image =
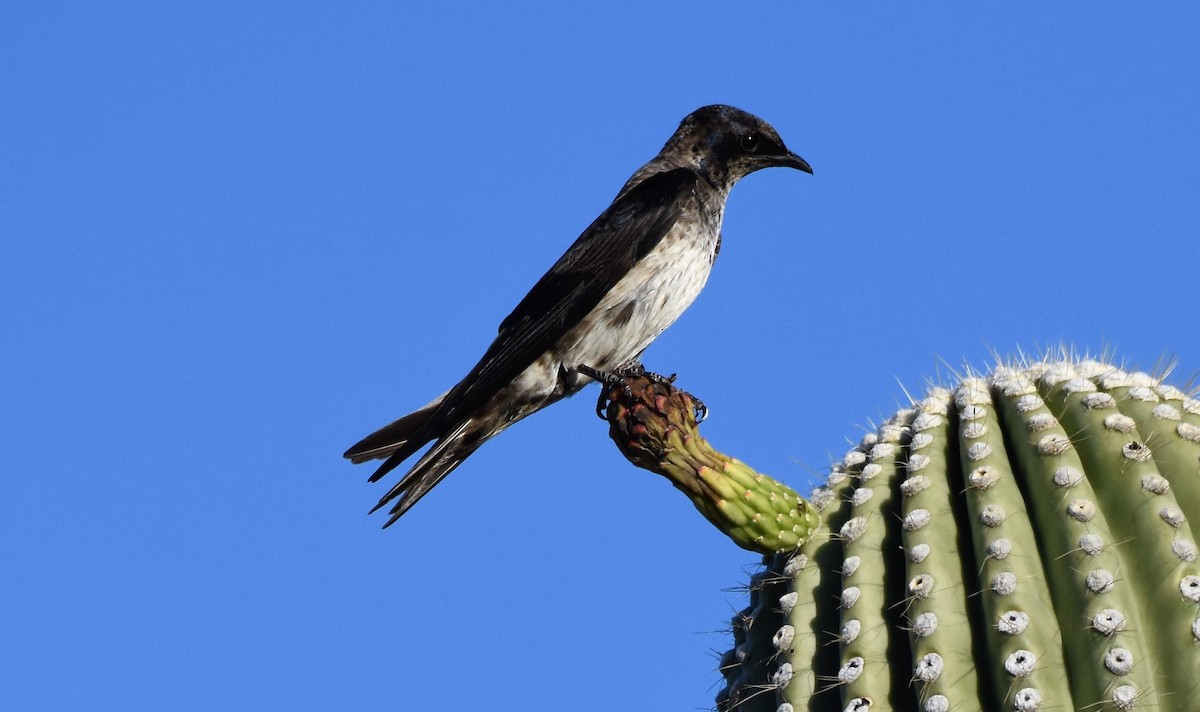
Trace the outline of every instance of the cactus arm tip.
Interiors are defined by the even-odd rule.
[[[812,505],[791,488],[755,471],[741,461],[718,452],[699,434],[695,399],[666,380],[646,375],[630,375],[605,383],[602,398],[606,420],[610,423],[610,435],[622,453],[632,464],[665,477],[689,498],[706,519],[743,548],[767,554],[798,549],[807,540],[817,523],[817,515]]]

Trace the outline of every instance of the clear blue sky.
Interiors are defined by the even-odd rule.
[[[764,171],[739,184],[729,202],[722,255],[700,300],[645,356],[648,367],[679,376],[713,411],[704,432],[720,448],[805,491],[848,441],[951,365],[1067,342],[1147,370],[1175,356],[1179,386],[1200,371],[1197,293],[1200,211],[1200,11],[1194,3],[1154,8],[1085,3],[855,7],[830,3],[716,3],[515,4],[6,2],[0,14],[0,549],[0,707],[7,709],[707,710],[718,687],[714,653],[730,645],[723,629],[744,598],[732,590],[758,558],[727,543],[668,484],[625,463],[592,413],[594,389],[529,419],[488,444],[389,531],[365,512],[385,490],[339,457],[349,443],[450,387],[480,357],[501,319],[694,107],[729,102],[768,119],[816,172]]]

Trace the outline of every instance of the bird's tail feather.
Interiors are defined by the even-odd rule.
[[[438,399],[420,409],[401,418],[383,427],[367,436],[351,447],[344,453],[344,457],[351,460],[352,464],[360,464],[369,460],[393,456],[398,453],[405,453],[399,459],[405,459],[413,454],[437,435],[427,435],[430,429],[425,427],[441,399]],[[374,481],[383,476],[386,472],[373,475],[370,479]]]
[[[396,500],[384,529],[392,524],[486,441],[498,432],[476,419],[468,419],[442,437],[437,442],[373,508],[372,513]],[[394,453],[379,469],[385,473],[400,464],[408,455],[401,450]]]

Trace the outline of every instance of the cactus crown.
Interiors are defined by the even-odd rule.
[[[816,522],[796,551],[769,555],[751,585],[750,605],[733,620],[735,647],[721,659],[726,686],[717,699],[720,711],[869,710],[1200,710],[1200,565],[1196,541],[1200,531],[1200,402],[1146,374],[1132,373],[1098,362],[1061,360],[998,368],[987,377],[966,377],[952,389],[933,389],[924,400],[892,417],[845,456],[811,498]]]

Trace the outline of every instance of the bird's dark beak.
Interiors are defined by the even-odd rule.
[[[788,167],[800,170],[810,174],[814,173],[811,167],[804,159],[793,152],[789,152],[778,159],[778,165],[784,167]]]

